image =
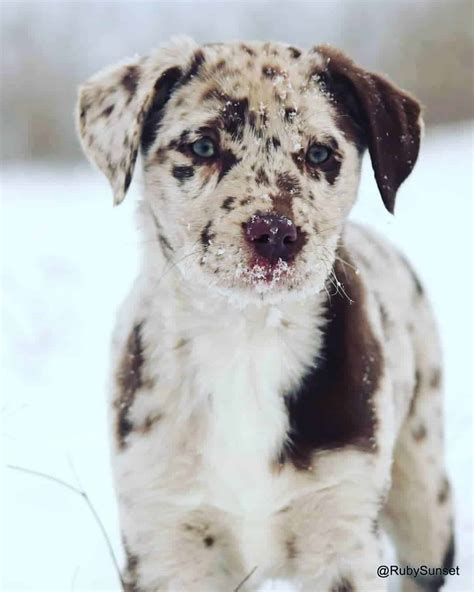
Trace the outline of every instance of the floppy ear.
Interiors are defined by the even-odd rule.
[[[423,124],[421,117],[421,106],[415,98],[398,88],[382,76],[368,72],[357,66],[341,52],[328,46],[317,46],[314,50],[323,57],[324,65],[322,80],[327,89],[334,98],[353,119],[360,130],[363,144],[368,147],[377,184],[385,206],[389,212],[394,213],[396,191],[411,172],[417,160]]]
[[[166,47],[147,58],[135,58],[99,72],[80,87],[77,108],[77,128],[83,149],[87,157],[106,175],[113,189],[114,206],[123,201],[131,181],[145,121],[151,110],[158,112],[170,97],[171,91],[182,75],[183,69],[198,46],[190,39],[185,38],[176,40]],[[150,124],[156,127],[158,123],[157,118],[151,118]]]

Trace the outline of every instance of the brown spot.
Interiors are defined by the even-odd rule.
[[[252,56],[256,56],[256,54],[255,50],[246,44],[242,43],[240,46],[241,49],[249,55]]]
[[[450,486],[449,482],[446,477],[444,477],[442,482],[441,487],[438,493],[437,500],[439,504],[444,504],[447,500],[449,498],[450,492]]]
[[[302,52],[298,49],[292,46],[289,46],[288,49],[292,58],[297,59],[301,56]]]
[[[306,169],[306,157],[304,149],[301,149],[296,152],[292,153],[291,152],[291,156],[298,169],[301,173],[305,173]]]
[[[248,98],[240,99],[233,99],[229,98],[221,110],[220,117],[221,122],[224,129],[235,140],[241,140],[243,135],[243,131],[248,111]]]
[[[319,76],[319,83],[332,97],[332,103],[338,115],[337,122],[349,140],[354,142],[361,152],[366,144],[369,150],[377,184],[384,203],[389,213],[394,211],[396,192],[401,184],[411,172],[417,160],[420,141],[420,128],[419,121],[421,106],[412,96],[396,87],[382,76],[363,70],[341,52],[328,46],[319,46],[315,49],[326,61],[324,72]]]
[[[278,76],[282,76],[282,77],[286,76],[286,73],[276,66],[270,65],[264,65],[262,68],[262,73],[264,77],[271,79],[275,78]]]
[[[220,92],[219,91],[216,87],[212,86],[209,86],[211,87],[205,89],[201,95],[201,99],[203,102],[218,99],[216,100],[221,100]]]
[[[330,185],[334,185],[334,184],[338,177],[340,172],[341,166],[341,162],[338,157],[334,156],[329,158],[327,162],[320,164],[319,168],[324,175],[327,181]]]
[[[419,442],[425,439],[427,435],[427,430],[424,424],[420,423],[417,427],[412,430],[412,435],[415,441]]]
[[[127,545],[124,540],[124,548],[126,560],[124,575],[124,592],[141,592],[138,582],[138,572],[139,560],[137,555],[131,553]]]
[[[203,540],[204,543],[206,547],[210,547],[214,545],[215,540],[213,536],[207,535]]]
[[[236,200],[236,198],[232,196],[228,196],[224,201],[221,206],[222,208],[223,209],[227,211],[232,211],[233,207],[232,207]]]
[[[220,181],[240,160],[234,155],[232,151],[228,150],[221,150],[219,159],[217,162],[218,174],[219,172],[218,180]]]
[[[143,434],[149,433],[154,426],[160,421],[162,420],[163,416],[162,414],[157,412],[158,413],[151,414],[146,417],[145,421],[141,427],[140,430]]]
[[[190,65],[180,81],[179,86],[181,87],[187,84],[191,81],[197,76],[198,76],[202,66],[205,62],[205,57],[202,49],[198,49],[194,54]]]
[[[217,70],[217,71],[225,69],[227,63],[225,59],[219,59],[214,66],[215,70]]]
[[[265,145],[265,149],[267,153],[271,151],[271,150],[275,150],[279,148],[281,144],[280,140],[275,136],[272,137],[267,139]]]
[[[256,173],[255,180],[255,182],[259,185],[268,185],[269,183],[269,179],[264,167],[260,167]]]
[[[284,113],[284,120],[290,123],[293,123],[297,115],[297,111],[295,108],[291,107],[286,107]]]
[[[156,150],[153,160],[154,165],[155,164],[164,164],[166,161],[166,156],[167,152],[165,148],[161,147],[160,148]]]
[[[342,577],[332,586],[331,591],[332,592],[355,592],[355,588],[350,580],[344,577]]]
[[[158,79],[155,83],[153,99],[149,108],[144,117],[144,121],[141,133],[140,143],[143,152],[145,155],[154,141],[158,133],[160,124],[165,114],[165,107],[178,83],[182,75],[182,70],[177,67],[173,67],[166,70]]]
[[[422,375],[420,370],[417,368],[415,368],[414,383],[412,398],[410,403],[409,412],[409,416],[414,416],[416,408],[416,404],[421,392],[423,386],[422,379]]]
[[[187,179],[194,177],[194,168],[191,166],[181,166],[175,165],[172,169],[172,175],[177,179],[182,182],[183,182]]]
[[[301,185],[299,181],[295,176],[287,172],[278,174],[276,182],[277,186],[280,191],[289,195],[290,196],[300,196],[301,192]]]
[[[212,241],[215,237],[215,234],[210,232],[210,230],[212,226],[212,221],[209,221],[206,225],[202,231],[200,236],[201,240],[201,242],[204,248],[207,249],[212,242]]]
[[[110,115],[113,111],[115,107],[115,105],[111,105],[107,107],[101,112],[101,117],[105,117],[106,118],[110,116]]]
[[[313,452],[317,450],[328,450],[350,446],[356,447],[363,451],[372,452],[376,450],[375,432],[377,423],[373,402],[373,398],[379,386],[383,365],[382,349],[372,331],[365,307],[365,296],[363,284],[353,268],[350,255],[342,247],[339,252],[346,265],[338,259],[334,266],[336,278],[343,284],[337,292],[328,297],[326,318],[327,322],[324,332],[322,349],[317,354],[314,365],[307,373],[301,386],[294,392],[288,393],[285,399],[289,417],[289,443],[284,445],[282,451],[283,458],[299,469],[306,469],[310,466]],[[328,291],[334,290],[328,283]]]
[[[125,447],[127,437],[133,429],[133,425],[129,417],[129,412],[134,401],[136,392],[143,386],[143,376],[144,352],[141,333],[142,329],[142,323],[137,323],[131,332],[126,343],[121,364],[116,377],[118,396],[114,402],[114,406],[117,411],[116,433],[118,445],[121,450]]]
[[[432,372],[430,377],[429,384],[432,389],[437,389],[440,387],[442,374],[440,369],[439,368],[435,368]]]
[[[124,75],[122,76],[121,83],[130,95],[133,95],[136,91],[139,81],[141,73],[140,68],[135,65],[131,65],[126,68]]]
[[[378,304],[381,317],[382,324],[385,334],[387,334],[391,326],[391,322],[389,314],[386,308],[383,304],[382,302],[378,301]]]
[[[291,535],[286,541],[285,544],[287,556],[288,559],[291,560],[295,559],[297,555],[296,540],[296,539],[295,535]]]

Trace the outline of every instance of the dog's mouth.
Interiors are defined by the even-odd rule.
[[[260,257],[253,257],[250,261],[248,265],[239,265],[236,271],[236,277],[242,281],[247,285],[257,287],[263,285],[269,287],[286,283],[294,273],[294,269],[292,265],[280,258],[276,261],[272,262]]]

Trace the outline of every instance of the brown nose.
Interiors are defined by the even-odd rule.
[[[244,226],[244,232],[246,240],[252,247],[256,253],[271,263],[277,263],[280,259],[286,262],[290,262],[301,249],[303,242],[299,238],[298,232],[293,222],[289,218],[276,214],[271,214],[261,215],[257,214],[252,216]]]

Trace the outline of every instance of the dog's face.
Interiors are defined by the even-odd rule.
[[[305,53],[282,44],[221,44],[199,47],[188,40],[180,40],[148,58],[127,63],[92,79],[81,91],[79,127],[85,150],[111,180],[117,201],[121,201],[129,185],[138,148],[143,156],[145,192],[156,225],[157,245],[168,259],[176,263],[190,280],[246,297],[319,291],[330,273],[342,228],[356,196],[362,153],[368,145],[379,189],[387,207],[392,212],[396,190],[414,166],[418,151],[420,128],[418,103],[382,78],[363,71],[342,54],[324,46]]]

